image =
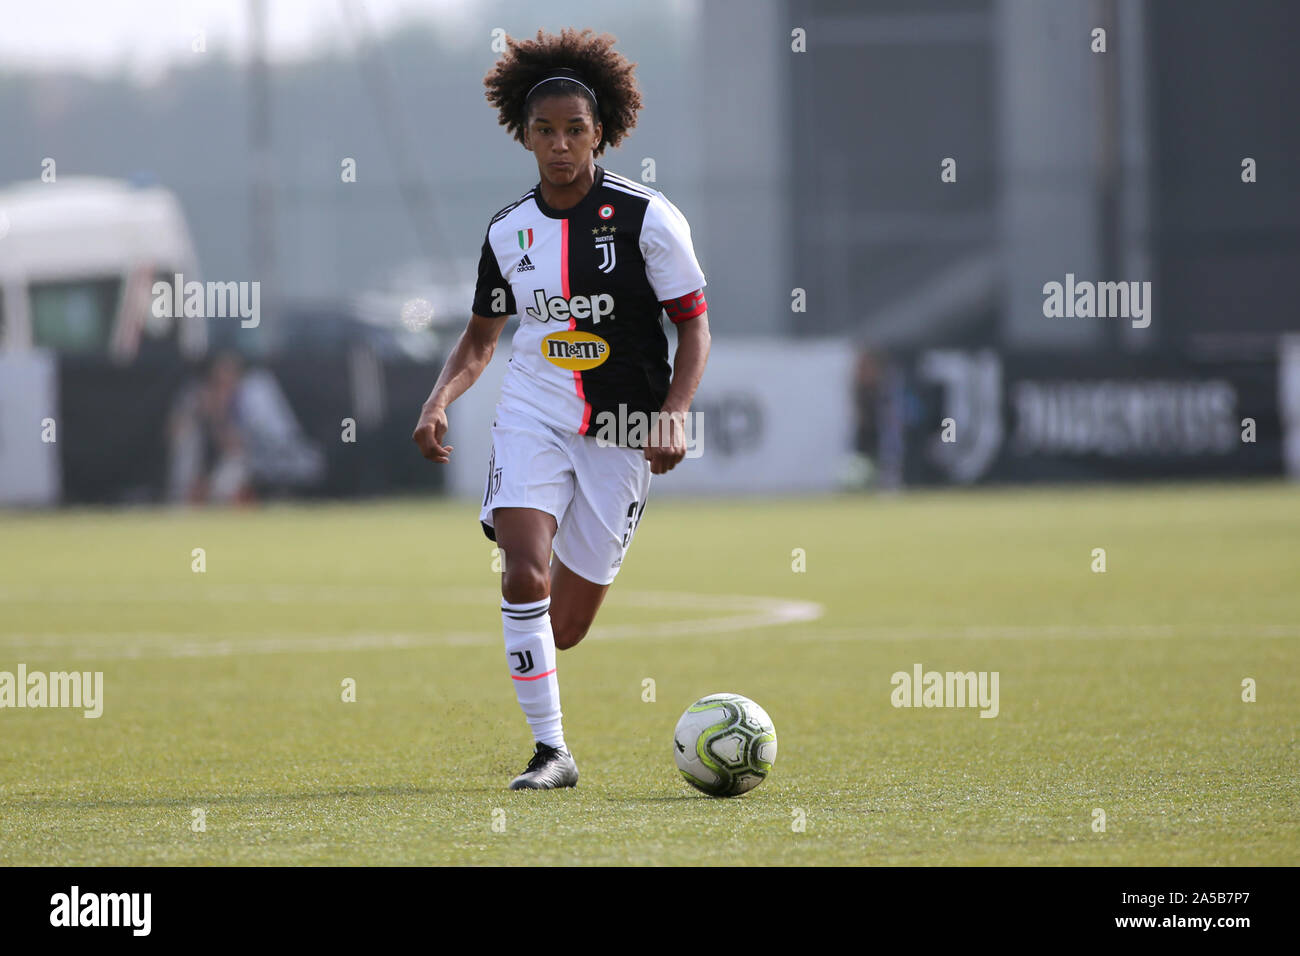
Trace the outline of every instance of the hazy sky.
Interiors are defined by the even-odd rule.
[[[242,59],[247,48],[250,0],[0,0],[0,69],[76,69],[100,74],[125,69],[144,80],[156,76],[169,64],[195,56],[192,47],[200,31],[204,32],[207,51]],[[374,28],[379,31],[411,16],[437,20],[451,37],[482,29],[472,0],[267,0],[270,47],[274,58],[297,58],[321,46],[347,48],[344,9],[362,4]],[[538,10],[538,6],[520,4],[519,10]]]

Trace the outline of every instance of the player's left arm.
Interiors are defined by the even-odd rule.
[[[686,425],[690,407],[703,374],[710,347],[707,305],[704,293],[705,277],[695,256],[689,225],[679,210],[661,193],[655,195],[647,207],[640,238],[641,251],[645,259],[647,276],[678,336],[674,368],[667,396],[651,430],[645,453],[653,474],[663,474],[677,465],[688,453]]]
[[[694,292],[665,305],[677,331],[677,346],[672,377],[657,428],[652,428],[644,456],[650,461],[652,474],[662,474],[670,470],[684,458],[687,452],[685,420],[704,372],[711,344],[707,313],[702,292]],[[674,306],[678,306],[680,315],[697,309],[692,318],[674,319]]]

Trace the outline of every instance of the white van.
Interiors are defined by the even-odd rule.
[[[171,281],[175,272],[196,279],[199,272],[190,235],[177,196],[159,186],[137,187],[123,181],[93,177],[61,177],[55,182],[29,181],[0,189],[0,352],[20,352],[40,347],[64,354],[107,356],[126,364],[143,355],[199,357],[207,350],[207,334],[203,319],[155,317],[150,306],[154,280]]]

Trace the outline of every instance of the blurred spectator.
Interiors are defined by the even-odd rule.
[[[840,485],[843,490],[861,490],[871,487],[877,478],[876,458],[878,450],[878,408],[881,400],[880,389],[881,370],[878,356],[867,347],[857,349],[853,372],[851,404],[854,412],[853,446],[841,470]]]
[[[308,441],[272,373],[257,368],[246,372],[238,354],[227,352],[214,357],[205,378],[184,388],[172,409],[168,424],[169,454],[168,497],[172,502],[207,503],[249,502],[264,492],[317,483],[324,474],[325,462],[318,448]]]

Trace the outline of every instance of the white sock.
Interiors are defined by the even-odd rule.
[[[501,605],[507,662],[518,701],[533,732],[535,740],[555,748],[565,749],[556,664],[556,653],[549,610],[550,597],[538,601],[518,604],[503,601]]]

